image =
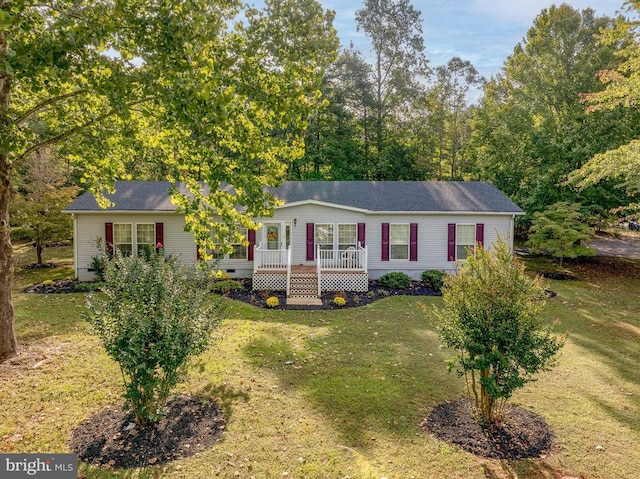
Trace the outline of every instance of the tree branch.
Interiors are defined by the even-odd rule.
[[[33,115],[48,105],[52,104],[59,101],[76,96],[87,92],[81,89],[54,97],[50,98],[37,105],[26,112],[14,122],[16,126],[19,126],[25,121]]]
[[[122,109],[115,109],[115,108],[83,124],[66,131],[39,143],[33,145],[26,150],[16,158],[15,162],[17,163],[21,161],[37,150],[52,144],[60,142],[92,126],[97,124],[118,113]],[[132,102],[125,105],[126,108],[149,101],[155,97],[147,97]]]

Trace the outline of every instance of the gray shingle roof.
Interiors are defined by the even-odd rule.
[[[489,182],[461,182],[363,181],[313,181],[309,182],[286,182],[271,191],[286,204],[308,200],[312,200],[374,211],[401,212],[445,212],[449,211],[466,212],[499,212],[522,213],[521,209]]]
[[[309,201],[315,201],[351,207],[376,212],[464,212],[505,213],[521,214],[522,210],[494,186],[487,182],[418,182],[322,181],[289,181],[276,188],[268,188],[272,193],[286,204]],[[131,181],[127,182],[116,182],[116,193],[106,196],[115,204],[107,210],[114,211],[175,211],[176,207],[171,201],[167,191],[171,183],[162,181],[154,182]],[[85,193],[76,199],[65,211],[70,212],[101,211],[92,194]]]
[[[115,184],[115,193],[105,195],[114,205],[106,210],[110,211],[174,211],[178,208],[171,201],[167,191],[172,183],[165,181],[117,181]],[[85,193],[80,196],[65,209],[66,212],[104,211],[98,205],[93,195],[89,193]]]

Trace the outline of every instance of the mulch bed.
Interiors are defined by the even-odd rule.
[[[79,292],[78,281],[74,279],[57,279],[47,284],[39,283],[25,287],[22,292],[29,293],[55,294],[66,293],[72,293]]]
[[[122,406],[114,406],[107,408],[85,420],[73,431],[70,443],[71,449],[85,462],[109,468],[131,468],[162,464],[174,460],[191,456],[208,448],[219,440],[225,428],[225,422],[222,412],[215,403],[209,402],[190,396],[179,395],[171,398],[168,403],[166,415],[157,423],[143,428],[135,424],[133,416],[123,411]]]
[[[60,266],[60,265],[61,264],[57,263],[47,262],[49,263],[35,263],[23,266],[22,265],[22,269],[28,270],[43,269],[49,269],[54,268]]]
[[[389,296],[405,295],[418,296],[437,296],[442,294],[430,288],[422,282],[414,281],[405,289],[391,289],[383,286],[377,281],[369,281],[369,292],[325,292],[321,298],[323,304],[319,306],[286,305],[286,294],[282,291],[253,291],[251,279],[238,279],[237,281],[242,285],[242,289],[226,293],[227,297],[248,303],[258,307],[266,308],[265,300],[269,297],[274,296],[278,298],[280,305],[273,309],[296,309],[300,310],[321,309],[341,309],[366,305]],[[46,284],[38,283],[24,288],[22,292],[29,293],[51,294],[64,293],[87,292],[87,287],[92,283],[84,283],[84,287],[77,280],[67,279],[58,279]],[[342,308],[334,304],[333,299],[338,295],[344,297],[347,302]]]
[[[248,303],[258,307],[266,308],[265,300],[273,295],[279,299],[279,306],[272,309],[285,310],[323,310],[342,309],[363,306],[390,296],[406,295],[413,296],[438,296],[442,294],[426,286],[424,282],[414,281],[406,289],[391,289],[382,285],[377,281],[369,281],[369,292],[326,292],[321,295],[322,305],[315,306],[286,305],[286,293],[278,291],[252,291],[251,279],[240,279],[239,281],[243,286],[241,290],[232,291],[225,295],[230,298]],[[336,296],[344,297],[347,303],[343,306],[337,306],[333,301]]]
[[[505,411],[505,416],[499,424],[491,425],[483,425],[472,415],[470,402],[466,397],[457,400],[443,403],[435,407],[429,416],[421,425],[424,430],[441,440],[458,446],[469,453],[488,458],[505,459],[509,460],[542,457],[549,453],[553,447],[554,434],[543,418],[537,414],[515,406],[506,406]]]

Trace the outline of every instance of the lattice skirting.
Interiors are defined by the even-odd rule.
[[[282,291],[286,291],[286,272],[281,273],[276,272],[272,273],[254,273],[253,276],[252,286],[253,290],[261,290]]]
[[[321,274],[321,291],[343,291],[368,292],[368,273],[335,273],[327,272]],[[261,290],[282,291],[286,291],[286,273],[272,272],[267,273],[253,273],[253,290]]]
[[[322,273],[321,278],[321,291],[343,291],[366,292],[368,291],[368,273]]]

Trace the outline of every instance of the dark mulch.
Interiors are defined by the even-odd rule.
[[[242,289],[229,292],[226,296],[230,298],[248,303],[258,307],[266,308],[265,300],[273,295],[279,299],[279,306],[272,309],[313,310],[321,310],[340,309],[363,306],[386,297],[399,295],[422,296],[438,296],[442,294],[430,288],[423,282],[413,281],[406,289],[391,289],[383,286],[377,281],[369,281],[369,292],[326,292],[321,296],[322,304],[317,306],[286,305],[286,293],[277,291],[253,291],[251,279],[241,279],[237,280],[242,284]],[[343,306],[337,306],[333,301],[336,296],[343,296],[347,303]]]
[[[130,468],[161,464],[193,455],[210,447],[220,439],[225,427],[225,422],[222,412],[215,403],[203,401],[194,397],[179,395],[169,399],[166,416],[156,424],[142,428],[136,425],[131,415],[123,411],[121,406],[109,407],[85,420],[73,431],[69,446],[85,462],[109,468]]]
[[[86,290],[81,290],[78,286],[79,284],[77,280],[73,279],[58,279],[51,282],[39,283],[25,287],[22,292],[29,293],[57,294],[64,293],[73,293]]]
[[[554,437],[553,432],[542,417],[534,413],[519,407],[506,407],[504,419],[498,425],[483,425],[472,415],[470,402],[466,397],[453,401],[444,403],[435,407],[427,419],[421,425],[424,430],[439,439],[458,446],[464,450],[473,454],[484,457],[510,460],[514,459],[537,458],[545,455],[551,451]]]
[[[575,281],[579,279],[574,275],[562,272],[541,272],[540,275],[545,278],[550,279],[564,281]]]
[[[46,269],[55,268],[61,265],[58,263],[49,262],[47,263],[35,263],[22,266],[22,269],[28,270],[39,269]]]

